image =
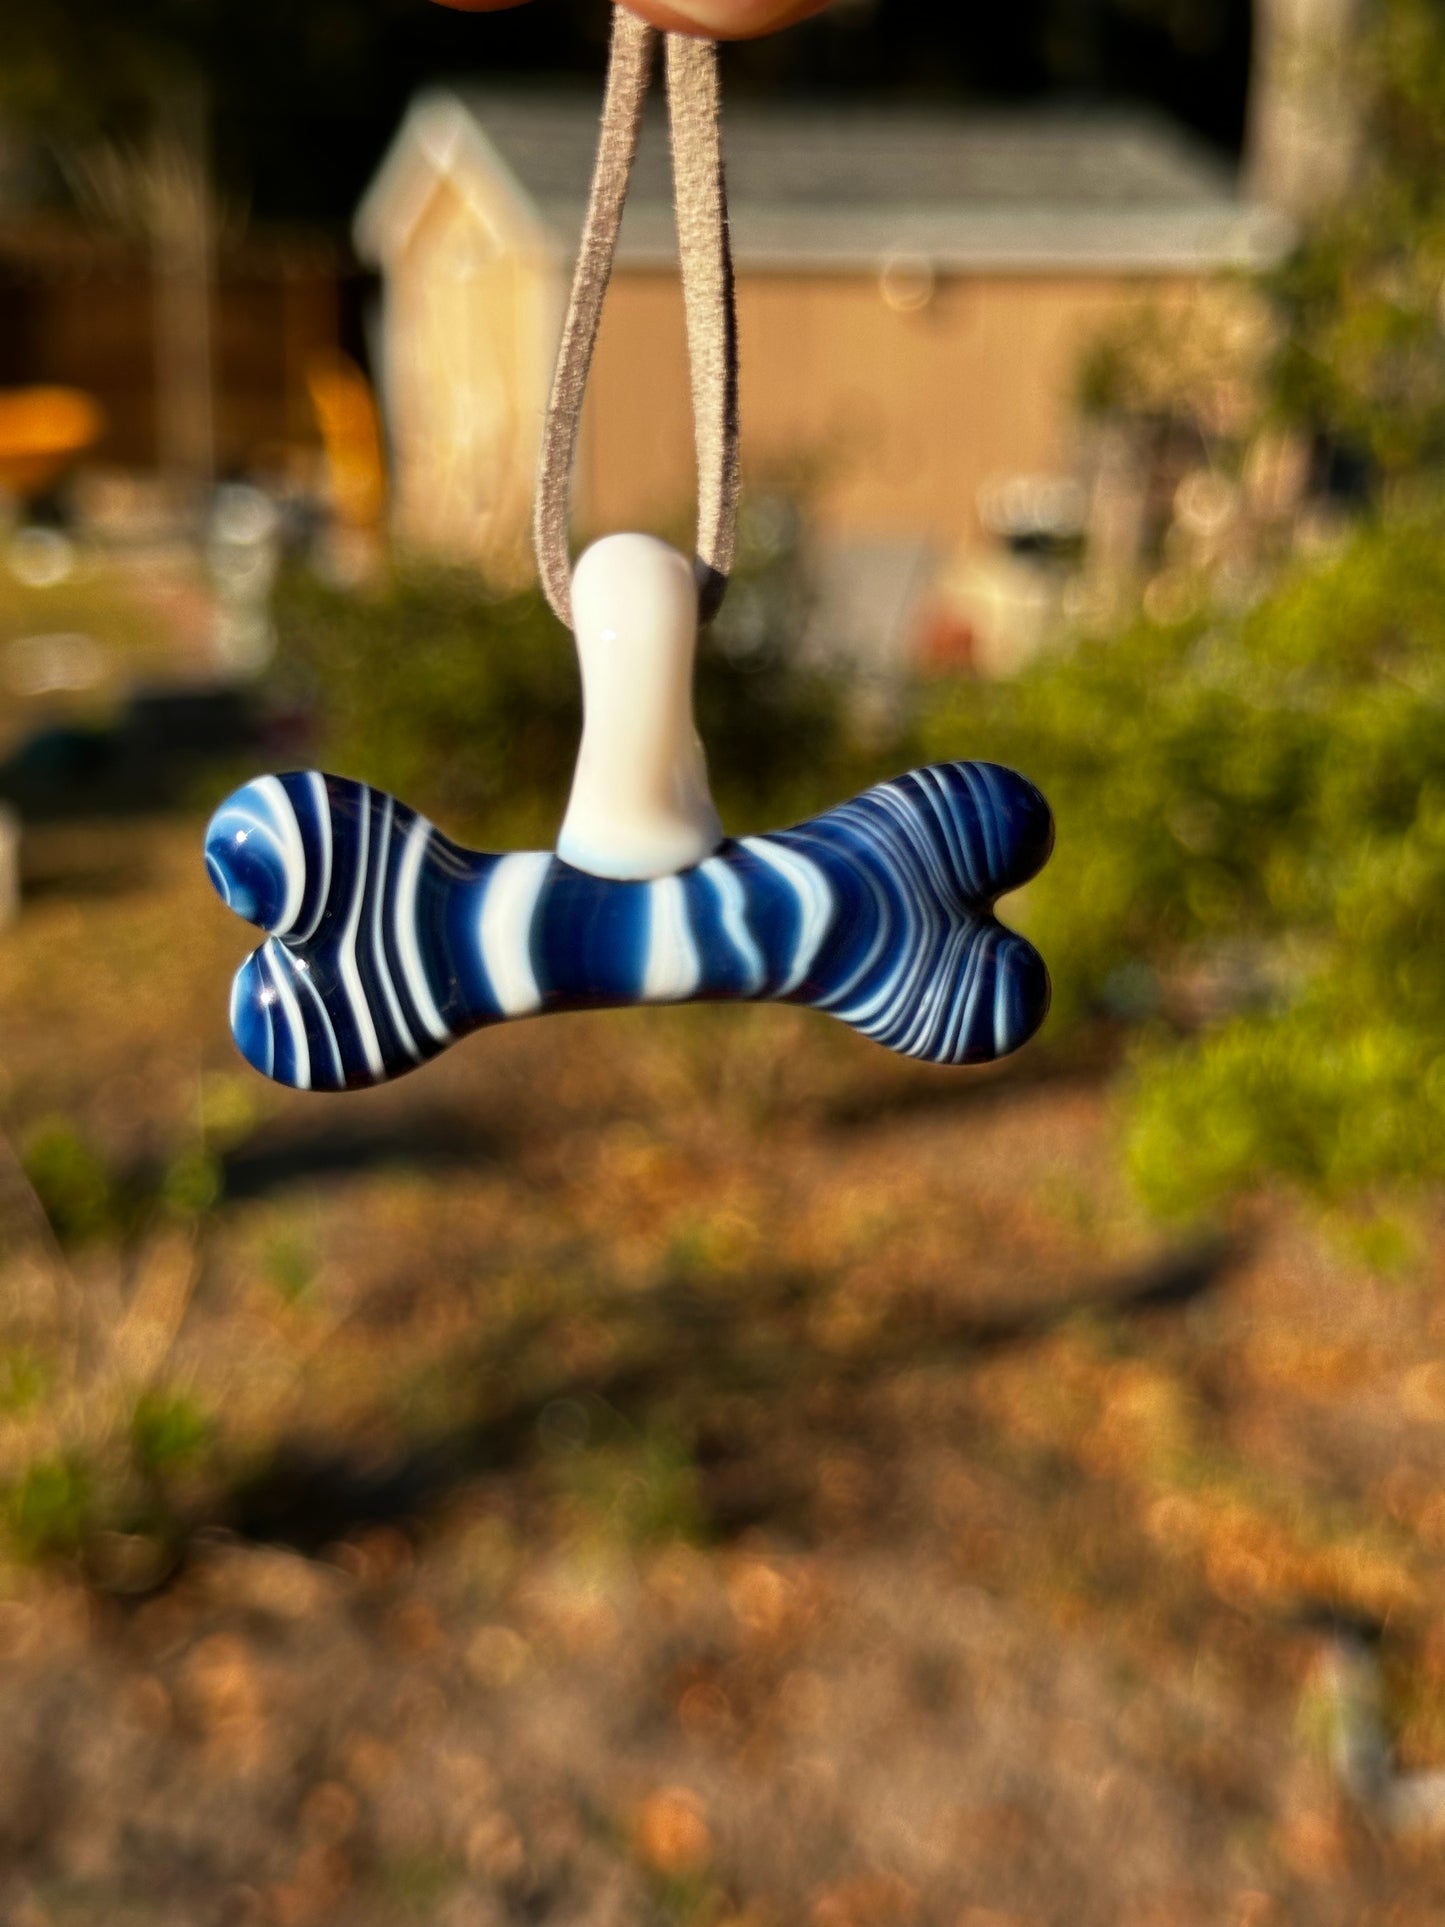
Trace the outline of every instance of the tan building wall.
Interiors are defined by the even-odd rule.
[[[1069,474],[1075,462],[1077,375],[1088,344],[1131,308],[1190,298],[1200,278],[1075,272],[971,273],[929,278],[926,269],[886,288],[877,273],[745,272],[738,277],[743,465],[752,484],[805,490],[818,529],[829,536],[925,537],[947,551],[978,538],[980,489],[993,477]],[[565,296],[564,261],[508,187],[474,169],[462,185],[448,176],[428,186],[386,271],[385,388],[398,537],[415,548],[477,561],[503,581],[527,576],[530,509],[542,420]],[[586,403],[573,504],[582,534],[635,527],[681,531],[694,507],[696,485],[682,300],[675,270],[620,267],[612,278]]]
[[[545,397],[558,328],[562,290],[557,259],[521,230],[503,197],[482,203],[445,181],[437,187],[387,278],[385,385],[392,442],[397,535],[411,546],[481,561],[502,580],[525,573],[530,501]]]
[[[1092,339],[1130,307],[1189,297],[1197,280],[1070,274],[979,274],[941,279],[926,305],[910,313],[889,306],[873,276],[754,273],[738,278],[744,471],[756,481],[811,480],[816,520],[829,533],[928,535],[947,547],[977,536],[979,488],[998,474],[1067,472],[1073,462],[1079,361]],[[682,303],[674,275],[634,271],[619,272],[609,293],[586,411],[577,503],[588,530],[660,524],[690,511],[695,485]]]

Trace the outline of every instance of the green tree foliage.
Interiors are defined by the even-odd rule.
[[[1274,404],[1283,416],[1329,432],[1367,452],[1389,480],[1399,481],[1445,458],[1445,148],[1445,16],[1436,0],[1380,0],[1357,58],[1359,83],[1367,106],[1367,142],[1358,187],[1338,210],[1322,221],[1268,283],[1284,323],[1270,378]]]
[[[1187,1210],[1274,1175],[1342,1200],[1374,1185],[1445,1177],[1445,515],[1434,509],[1362,531],[1333,562],[1300,567],[1252,611],[1234,617],[1200,614],[1177,626],[1148,623],[1037,664],[1013,684],[957,692],[927,727],[929,753],[954,754],[960,741],[1024,768],[1049,794],[1060,822],[1056,856],[1023,905],[1023,920],[1055,971],[1058,1015],[1066,1023],[1106,1009],[1145,1019],[1133,1087],[1130,1155],[1148,1197],[1167,1210]]]
[[[1359,57],[1370,134],[1356,189],[1263,285],[1274,304],[1277,340],[1268,379],[1275,413],[1365,452],[1383,484],[1371,519],[1337,554],[1298,558],[1245,611],[1205,595],[1196,614],[1176,623],[1145,621],[1037,664],[1016,682],[950,698],[928,728],[929,749],[943,755],[962,737],[1033,774],[1056,805],[1058,853],[1022,909],[1057,978],[1056,1022],[1109,1012],[1136,1025],[1125,1111],[1131,1164],[1147,1198],[1167,1212],[1191,1212],[1273,1179],[1342,1205],[1445,1177],[1445,493],[1445,14],[1433,0],[1377,0]]]

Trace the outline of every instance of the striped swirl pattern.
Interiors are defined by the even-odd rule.
[[[1014,772],[986,763],[949,763],[907,773],[790,830],[728,841],[696,868],[646,883],[595,878],[542,851],[495,855],[464,850],[396,799],[352,780],[308,772],[258,778],[222,803],[206,834],[207,869],[223,902],[270,934],[235,976],[230,1024],[242,1055],[263,1074],[293,1088],[338,1091],[396,1078],[476,1028],[542,1011],[710,999],[786,1000],[825,1010],[896,1052],[947,1065],[988,1062],[1019,1048],[1041,1025],[1049,1003],[1048,974],[1036,950],[994,918],[994,899],[1036,874],[1052,848],[1053,822],[1041,793]]]

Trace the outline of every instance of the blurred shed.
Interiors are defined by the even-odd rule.
[[[1206,275],[1270,257],[1283,242],[1281,217],[1237,198],[1230,174],[1172,126],[1141,115],[972,114],[788,105],[731,109],[725,129],[740,316],[744,461],[754,477],[809,481],[820,529],[834,540],[926,541],[948,551],[977,536],[979,490],[991,478],[1071,467],[1077,361],[1083,345],[1130,303],[1191,299]],[[358,248],[385,276],[380,365],[394,461],[398,533],[411,544],[521,569],[539,428],[596,138],[596,101],[582,95],[444,90],[417,98],[356,217]],[[689,399],[665,129],[659,111],[645,130],[589,393],[575,499],[583,526],[656,525],[687,511],[694,489]]]

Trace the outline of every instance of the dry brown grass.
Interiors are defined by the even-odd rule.
[[[206,891],[190,832],[153,825],[127,890],[39,898],[0,951],[7,1130],[62,1113],[120,1174],[161,1168],[206,1127],[227,1194],[199,1217],[137,1207],[122,1231],[56,1255],[11,1187],[4,1192],[5,1346],[44,1355],[42,1389],[0,1418],[0,1457],[13,1486],[30,1456],[64,1448],[104,1469],[146,1388],[206,1416],[205,1449],[164,1473],[154,1515],[97,1474],[73,1556],[0,1566],[0,1915],[6,1922],[369,1927],[696,1923],[698,1927],[1316,1927],[1445,1918],[1445,1867],[1427,1839],[1384,1841],[1344,1798],[1319,1746],[1321,1627],[1332,1613],[1380,1626],[1394,1739],[1407,1766],[1445,1762],[1442,1296],[1436,1256],[1381,1278],[1280,1205],[1264,1205],[1219,1248],[1171,1250],[1133,1208],[1116,1175],[1102,1084],[1044,1058],[997,1079],[918,1070],[796,1011],[694,1011],[552,1019],[479,1038],[397,1088],[335,1101],[271,1094],[236,1065],[224,1032],[225,983],[244,941]]]

